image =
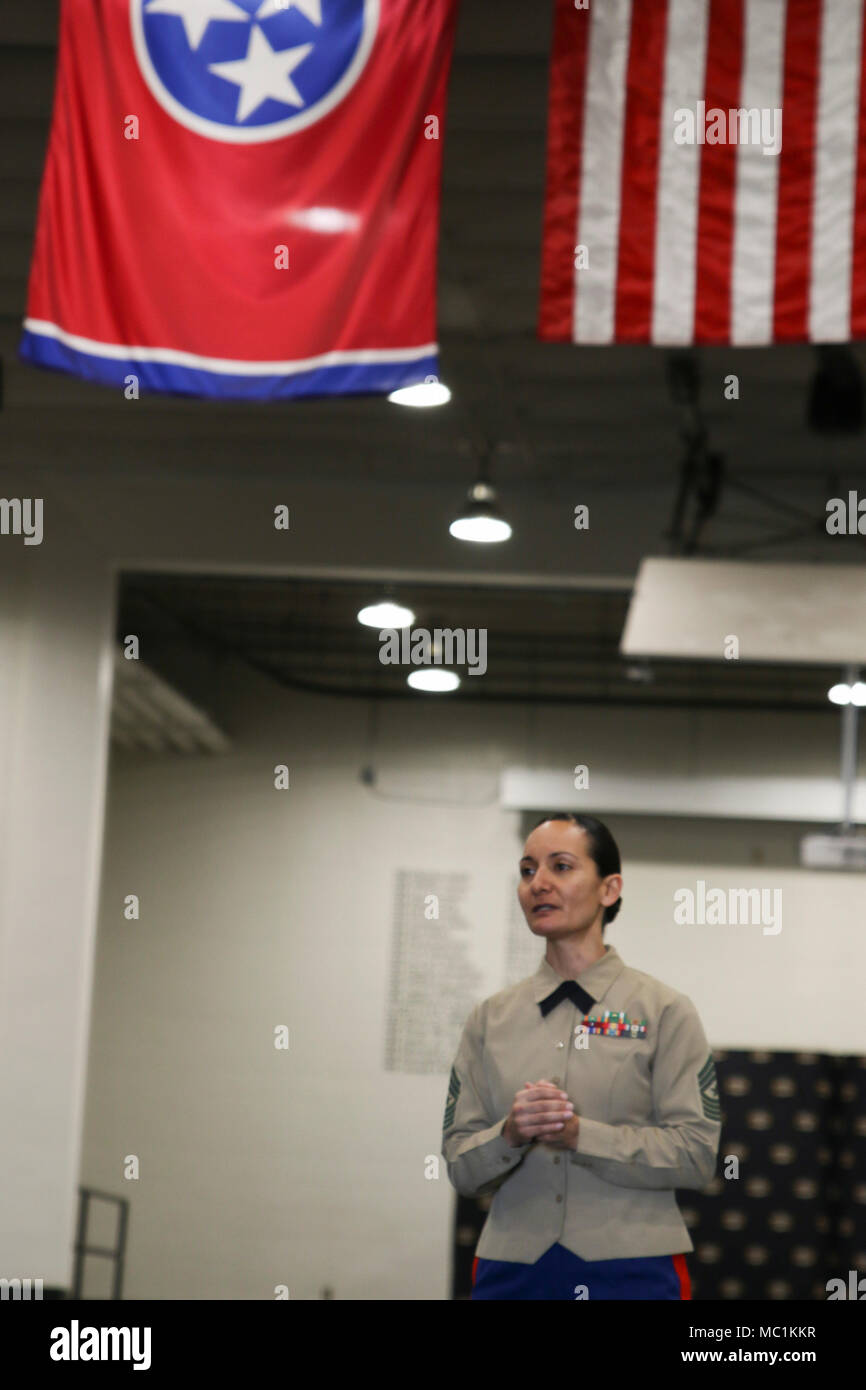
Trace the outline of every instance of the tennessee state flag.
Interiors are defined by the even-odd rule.
[[[23,360],[116,387],[208,397],[260,400],[331,394],[381,393],[438,376],[435,287],[444,106],[457,0],[62,0],[56,88],[20,351]]]

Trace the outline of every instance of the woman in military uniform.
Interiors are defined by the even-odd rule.
[[[621,907],[622,876],[619,850],[607,827],[593,816],[556,812],[536,824],[523,847],[518,896],[530,930],[547,944],[537,973],[476,1005],[467,1020],[451,1073],[441,1148],[452,1184],[463,1195],[494,1194],[473,1264],[473,1299],[679,1299],[691,1297],[685,1253],[694,1249],[675,1199],[675,1188],[704,1189],[714,1176],[720,1135],[720,1110],[712,1055],[697,1010],[685,995],[627,964],[602,935]]]

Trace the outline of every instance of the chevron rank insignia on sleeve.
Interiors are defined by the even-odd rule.
[[[461,1082],[453,1066],[450,1074],[448,1094],[443,1123],[443,1130],[448,1130],[453,1124],[455,1111],[461,1088]]]
[[[700,1091],[703,1113],[706,1118],[716,1122],[721,1121],[721,1113],[718,1086],[713,1057],[711,1051],[697,1076]]]

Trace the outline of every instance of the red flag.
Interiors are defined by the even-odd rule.
[[[62,0],[55,103],[41,194],[21,355],[27,361],[119,387],[135,379],[144,390],[245,399],[387,391],[437,375],[435,284],[443,115],[456,0]]]
[[[574,0],[557,0],[549,107],[548,162],[539,336],[588,343],[626,342],[767,344],[776,341],[843,341],[863,336],[866,331],[866,144],[863,0],[661,0],[645,6],[634,0],[605,0],[577,9]]]

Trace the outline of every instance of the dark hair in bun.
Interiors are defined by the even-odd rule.
[[[531,828],[534,829],[548,821],[563,821],[573,824],[586,831],[590,856],[596,865],[600,877],[604,878],[612,874],[621,874],[620,853],[616,842],[607,826],[597,818],[588,814],[568,812],[554,812],[545,815]],[[602,929],[617,916],[622,904],[621,895],[614,903],[603,910]]]

